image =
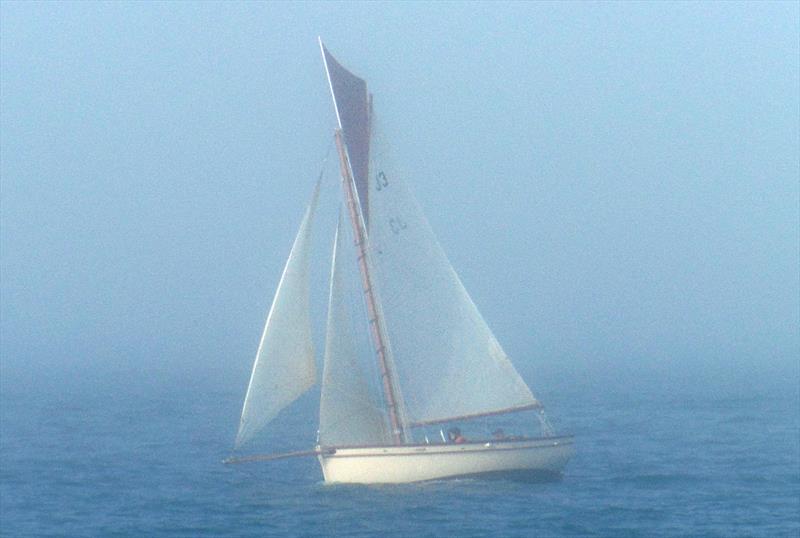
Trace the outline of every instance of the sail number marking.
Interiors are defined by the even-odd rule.
[[[407,224],[402,220],[398,217],[394,217],[389,219],[389,224],[390,228],[395,235],[399,234],[403,230],[407,229]]]
[[[392,232],[396,235],[401,233],[401,231],[407,229],[407,225],[400,217],[393,217],[389,219],[389,226]],[[389,186],[388,176],[380,169],[375,175],[376,185],[376,190],[381,191]]]
[[[388,179],[386,175],[383,171],[379,171],[376,175],[376,190],[380,191],[381,190],[389,185]]]

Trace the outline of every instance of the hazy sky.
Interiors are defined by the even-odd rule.
[[[799,200],[800,154],[800,9],[797,2],[448,4],[233,3],[2,3],[0,14],[1,175],[0,262],[2,373],[42,376],[164,375],[245,384],[269,304],[335,123],[316,38],[320,34],[334,55],[369,82],[378,115],[444,248],[488,322],[527,379],[543,371],[577,382],[597,371],[616,375],[705,372],[710,376],[772,372],[796,377],[800,352]],[[333,196],[337,181],[331,176],[327,190]]]

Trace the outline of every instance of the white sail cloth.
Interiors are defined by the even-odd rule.
[[[364,318],[357,319],[352,298],[361,303],[361,290],[347,284],[355,279],[347,279],[348,268],[355,270],[356,266],[345,246],[348,236],[342,225],[341,215],[337,229],[332,266],[324,364],[321,392],[319,433],[319,444],[327,446],[388,444],[391,439],[386,420],[364,375],[360,359],[375,360],[365,333],[358,338],[358,323],[362,325],[362,333],[367,329],[363,326]]]
[[[255,359],[245,399],[235,444],[237,448],[250,439],[279,413],[285,407],[313,386],[316,380],[316,371],[309,303],[309,272],[311,241],[311,228],[319,191],[318,182],[310,203],[303,218],[281,278],[268,316]]]
[[[373,138],[369,188],[370,208],[369,231],[370,259],[388,334],[393,358],[405,400],[407,416],[410,423],[440,422],[455,417],[488,414],[539,405],[531,391],[519,375],[477,309],[445,255],[415,199],[391,165],[385,146],[380,139]]]

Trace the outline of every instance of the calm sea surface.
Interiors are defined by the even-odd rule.
[[[795,380],[741,391],[698,387],[690,391],[655,383],[650,387],[621,387],[612,392],[593,385],[554,387],[541,395],[557,426],[577,434],[577,453],[559,483],[523,483],[508,481],[457,480],[388,487],[324,486],[316,460],[304,459],[226,467],[219,462],[229,455],[242,396],[238,391],[191,385],[176,391],[176,383],[119,382],[80,390],[21,386],[5,380],[0,401],[0,536],[383,536],[713,536],[800,537],[800,404]],[[313,401],[299,402],[299,418],[281,419],[282,436],[269,441],[279,449],[310,448],[313,431]]]

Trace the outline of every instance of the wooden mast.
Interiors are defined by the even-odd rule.
[[[395,394],[393,374],[388,356],[384,327],[384,321],[377,305],[376,297],[373,292],[372,281],[367,260],[367,237],[359,202],[355,193],[355,183],[353,179],[341,130],[336,128],[335,135],[345,196],[358,254],[358,262],[367,308],[371,335],[376,352],[381,373],[384,395],[389,414],[394,443],[399,446],[405,442],[405,435],[404,426],[399,416],[397,399]]]
[[[404,444],[407,438],[406,426],[401,417],[400,396],[396,386],[382,312],[374,292],[368,259],[366,223],[368,216],[368,174],[371,104],[371,97],[367,91],[366,82],[349,72],[330,55],[319,38],[320,47],[336,114],[338,125],[335,134],[345,197],[358,253],[358,262],[367,308],[371,336],[375,349],[381,373],[384,396],[388,410],[394,443],[398,445]]]

